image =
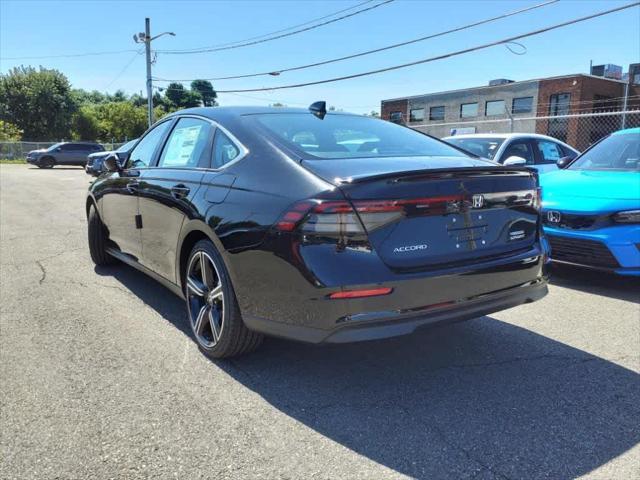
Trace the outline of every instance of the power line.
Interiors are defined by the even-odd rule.
[[[117,75],[106,85],[105,89],[107,89],[117,81],[133,63],[136,59],[142,52],[142,49],[138,49],[140,50],[136,50],[136,52],[133,57],[129,60]]]
[[[403,42],[398,43],[346,56],[294,67],[272,70],[265,72],[220,77],[204,78],[206,80],[225,80],[264,76],[276,76],[286,72],[290,72],[324,65],[368,55],[424,41],[471,28],[513,16],[556,3],[560,0],[550,0],[545,2],[490,18],[482,20],[469,24],[444,31]],[[155,78],[156,80],[169,82],[178,81],[188,81],[188,79],[176,79],[172,80],[160,78]]]
[[[271,41],[301,33],[334,23],[377,8],[390,3],[395,0],[385,0],[379,3],[333,19],[290,32],[268,37],[263,39],[237,44],[233,44],[228,46],[208,47],[203,47],[194,49],[172,50],[156,50],[156,53],[163,54],[193,54],[213,52],[234,49],[258,44]]]
[[[135,52],[138,50],[132,49],[126,49],[122,50],[106,51],[67,54],[47,55],[12,57],[0,57],[3,60],[23,60],[42,59],[65,58],[111,55]],[[235,44],[261,38],[272,35],[284,32],[293,28],[297,28],[303,26],[325,19],[375,1],[376,0],[367,0],[351,7],[340,10],[324,16],[311,20],[307,22],[269,33],[237,41],[224,44],[215,45],[210,48],[224,47]],[[161,53],[179,52],[179,50],[168,50]]]
[[[572,20],[519,35],[469,48],[407,63],[349,75],[309,82],[263,88],[257,88],[230,90],[221,90],[217,93],[238,93],[268,91],[303,87],[352,79],[387,72],[436,61],[484,49],[529,37],[602,16],[634,7],[640,5],[640,1],[629,4]]]
[[[351,10],[372,2],[376,0],[365,0],[365,1],[344,9],[332,13],[318,18],[313,19],[303,23],[295,25],[279,30],[260,35],[231,42],[213,45],[209,47],[201,47],[204,48],[213,48],[224,47],[263,38],[269,36],[275,35],[290,30],[308,25],[334,16],[347,11]]]

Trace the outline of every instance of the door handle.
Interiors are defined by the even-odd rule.
[[[177,184],[171,188],[171,193],[173,197],[177,199],[181,199],[185,197],[189,194],[190,190],[190,188],[189,188],[183,184]]]
[[[138,181],[136,180],[137,181],[132,181],[128,183],[127,182],[126,188],[130,193],[134,194],[138,192],[139,185],[140,185]]]

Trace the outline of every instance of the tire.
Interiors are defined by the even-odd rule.
[[[88,240],[90,256],[95,265],[100,266],[112,265],[116,260],[112,256],[107,253],[106,248],[108,239],[106,230],[96,210],[95,205],[92,204],[89,211],[88,222]]]
[[[190,326],[196,342],[205,355],[214,359],[228,358],[245,354],[254,350],[262,343],[263,335],[248,329],[243,322],[231,280],[220,254],[209,240],[202,240],[196,244],[189,255],[184,283],[184,289]],[[205,274],[202,270],[203,261],[205,265]]]
[[[55,160],[51,157],[45,157],[40,160],[40,161],[38,165],[39,168],[49,169],[54,167],[55,163]]]

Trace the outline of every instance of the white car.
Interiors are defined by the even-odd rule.
[[[572,159],[578,156],[580,152],[568,145],[554,138],[543,135],[528,133],[507,133],[505,134],[464,134],[442,138],[443,140],[457,147],[484,158],[497,162],[506,166],[511,165],[526,165],[535,168],[541,173],[557,170],[557,162],[562,158],[568,157]]]

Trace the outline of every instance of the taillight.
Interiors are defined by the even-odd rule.
[[[325,234],[358,234],[364,232],[363,226],[354,210],[347,201],[331,201],[309,200],[295,203],[284,213],[276,225],[277,230],[288,232],[296,230],[306,233]]]
[[[366,231],[371,232],[385,225],[399,220],[408,215],[414,216],[425,215],[439,215],[450,212],[463,197],[460,195],[407,199],[356,200],[352,203],[341,201],[306,200],[294,204],[284,213],[276,224],[278,230],[288,232],[296,230],[306,233],[329,234],[360,234]]]

